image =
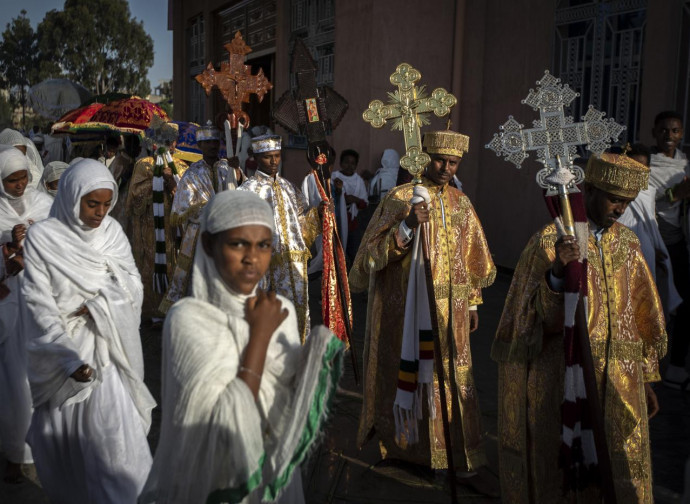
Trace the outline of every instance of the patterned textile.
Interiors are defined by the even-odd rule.
[[[566,265],[564,272],[564,349],[565,365],[563,402],[561,407],[562,429],[561,463],[564,470],[564,488],[568,490],[585,487],[599,480],[598,460],[590,416],[590,409],[583,372],[583,359],[592,359],[582,353],[579,336],[585,328],[579,328],[575,315],[581,298],[584,307],[587,301],[587,247],[589,230],[582,192],[569,194],[569,199],[574,221],[576,237],[580,246],[580,261],[574,261]],[[558,196],[545,197],[550,214],[554,218],[560,237],[564,234],[561,217],[563,213]]]
[[[178,171],[170,153],[167,149],[162,149],[156,157],[156,162],[154,169],[152,187],[153,193],[153,210],[155,233],[155,261],[153,282],[155,292],[162,294],[167,290],[168,286],[167,266],[168,260],[166,252],[165,214],[164,203],[165,199],[164,190],[164,182],[163,171],[166,165],[170,168],[175,179],[179,181]]]
[[[157,293],[153,287],[153,282],[155,266],[156,232],[154,223],[153,200],[154,158],[150,156],[137,161],[129,186],[126,204],[124,205],[126,217],[130,227],[129,237],[135,262],[142,277],[144,288],[144,299],[142,309],[142,319],[162,316],[158,309],[163,297],[163,293]],[[177,262],[177,250],[176,243],[178,239],[177,233],[178,227],[171,223],[171,209],[173,200],[168,193],[163,193],[163,206],[164,213],[163,224],[165,228],[166,276],[171,281]],[[188,167],[181,161],[175,159],[177,173],[183,175]]]
[[[563,338],[564,294],[552,291],[545,279],[555,257],[554,245],[558,237],[555,225],[550,224],[532,237],[522,254],[517,266],[492,348],[492,358],[499,362],[499,444],[501,491],[503,502],[511,503],[551,502],[555,503],[600,502],[600,490],[593,486],[563,494],[564,469],[560,466],[562,428],[561,411],[563,399],[565,363]],[[633,232],[617,223],[604,232],[598,245],[593,235],[588,237],[587,292],[588,331],[600,401],[605,415],[605,426],[618,502],[651,504],[653,500],[651,460],[644,382],[659,381],[659,359],[665,355],[667,342],[663,312],[654,284]]]
[[[277,174],[274,178],[258,170],[255,176],[249,178],[237,189],[255,192],[274,208],[275,230],[273,237],[273,252],[269,270],[259,286],[261,289],[273,290],[291,300],[295,306],[302,343],[309,336],[310,324],[308,297],[307,261],[311,256],[309,248],[321,231],[320,219],[316,208],[310,208],[303,194],[291,183]]]
[[[400,223],[409,213],[413,187],[411,183],[391,189],[375,212],[366,231],[349,275],[352,292],[358,292],[369,288],[366,343],[364,350],[364,399],[357,444],[362,444],[374,429],[381,442],[383,455],[436,468],[447,468],[443,424],[440,415],[432,419],[425,415],[424,427],[419,428],[420,440],[411,446],[404,437],[397,443],[393,409],[398,382],[406,292],[411,262],[410,250],[399,247],[395,236]],[[431,196],[429,231],[431,260],[439,333],[452,338],[440,338],[441,356],[445,378],[454,462],[458,470],[469,471],[486,464],[477,391],[473,378],[469,331],[469,308],[482,302],[480,289],[493,284],[496,272],[480,222],[467,196],[454,188],[437,186],[427,179],[422,179]],[[437,411],[441,406],[438,379],[435,371],[433,400]],[[441,200],[445,210],[442,215]]]
[[[322,300],[322,316],[323,322],[338,338],[349,346],[346,324],[350,320],[350,330],[352,330],[352,310],[349,285],[347,278],[346,262],[342,245],[333,239],[336,228],[335,214],[327,207],[322,218],[322,248],[323,266],[321,290]],[[325,191],[317,175],[313,172],[313,179],[322,201],[328,201]],[[346,318],[343,312],[343,305],[338,287],[338,283],[342,286],[345,299],[345,305],[348,312]],[[337,255],[338,267],[336,267],[335,255]]]

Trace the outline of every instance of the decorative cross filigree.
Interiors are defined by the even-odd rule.
[[[216,71],[211,61],[201,74],[196,76],[196,80],[202,85],[208,96],[213,87],[217,87],[238,118],[244,119],[246,127],[249,123],[249,117],[242,109],[242,103],[249,103],[250,94],[257,94],[260,103],[264,96],[273,86],[264,75],[261,68],[256,75],[251,75],[251,66],[244,64],[245,56],[252,51],[250,47],[246,45],[239,31],[237,31],[232,42],[224,46],[229,55],[229,62],[221,62],[220,70]]]
[[[547,195],[557,194],[557,185],[566,185],[569,192],[577,191],[575,186],[584,180],[583,170],[572,163],[577,156],[577,146],[586,144],[586,149],[596,155],[603,153],[625,128],[615,122],[612,118],[604,119],[605,113],[598,111],[591,106],[580,123],[574,123],[572,117],[564,115],[564,107],[568,105],[579,95],[566,84],[561,84],[560,80],[546,71],[541,80],[537,81],[537,89],[531,89],[526,99],[521,102],[540,112],[540,119],[533,121],[533,128],[526,129],[511,116],[500,128],[502,133],[496,134],[486,147],[491,149],[518,168],[528,156],[528,151],[537,150],[537,161],[543,164],[544,168],[537,173],[537,182],[542,188],[547,189]]]
[[[457,98],[442,88],[435,88],[429,97],[425,92],[425,86],[418,87],[414,84],[421,79],[421,73],[410,65],[406,63],[401,63],[390,77],[390,82],[399,88],[395,91],[388,93],[389,99],[388,105],[379,100],[371,101],[368,108],[363,114],[363,119],[376,128],[381,128],[388,120],[393,120],[392,129],[402,131],[404,136],[406,153],[400,160],[400,165],[414,176],[418,181],[424,168],[430,161],[430,157],[422,149],[420,126],[429,124],[428,114],[432,112],[439,117],[446,116],[457,102]]]

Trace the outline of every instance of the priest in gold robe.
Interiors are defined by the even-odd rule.
[[[177,186],[170,213],[170,224],[180,230],[182,240],[172,278],[159,307],[161,313],[166,314],[168,310],[176,301],[186,296],[190,283],[192,265],[200,228],[200,219],[203,208],[216,193],[236,187],[241,172],[230,167],[227,160],[219,158],[221,133],[209,120],[205,126],[198,128],[196,132],[197,145],[202,152],[203,158],[189,166]]]
[[[633,232],[616,221],[639,192],[647,187],[649,168],[625,156],[604,153],[601,158],[590,157],[585,174],[585,204],[590,233],[587,245],[588,331],[612,468],[614,486],[618,502],[651,504],[653,500],[648,419],[658,411],[658,402],[649,384],[660,380],[659,361],[665,354],[667,341],[663,312],[654,282],[641,251],[639,241]],[[566,263],[580,258],[581,248],[572,237],[558,238],[554,224],[549,224],[531,238],[518,263],[492,349],[492,356],[499,364],[499,458],[502,499],[507,503],[549,502],[554,503],[601,502],[599,488],[592,487],[564,492],[564,476],[559,464],[562,420],[560,407],[564,397],[564,297],[561,280]]]
[[[273,237],[273,254],[269,270],[258,287],[273,290],[291,300],[295,306],[301,340],[303,344],[310,333],[307,263],[311,255],[309,249],[321,231],[321,225],[318,208],[310,207],[305,196],[297,188],[278,173],[281,162],[281,136],[267,134],[253,138],[251,150],[258,165],[255,175],[247,179],[237,190],[254,192],[270,204],[274,211],[275,225]]]
[[[130,231],[129,236],[134,259],[141,276],[144,288],[144,296],[142,308],[142,319],[156,323],[162,321],[163,314],[158,310],[167,286],[156,277],[158,273],[166,276],[165,283],[172,278],[177,258],[178,228],[170,223],[171,209],[178,182],[187,169],[187,164],[173,156],[175,149],[175,140],[173,140],[167,152],[159,152],[141,159],[136,162],[130,183],[125,208]],[[169,128],[172,136],[177,138],[177,124],[165,123],[164,128]],[[162,200],[162,206],[156,207],[157,200]],[[157,217],[163,217],[157,223]]]
[[[428,192],[430,202],[410,203],[414,191],[421,190],[409,183],[391,189],[376,210],[366,230],[349,276],[351,289],[356,292],[369,288],[368,324],[364,353],[364,398],[357,443],[362,444],[375,433],[380,441],[383,457],[439,469],[447,466],[438,377],[432,361],[427,363],[428,383],[421,386],[425,355],[434,344],[420,331],[412,337],[418,339],[420,351],[417,357],[405,359],[404,339],[406,312],[417,309],[407,304],[414,237],[420,223],[429,222],[430,254],[444,374],[454,464],[458,481],[489,495],[495,495],[497,482],[492,482],[484,469],[487,463],[477,391],[473,377],[469,334],[478,327],[477,306],[482,303],[481,289],[493,283],[496,272],[479,219],[469,199],[464,193],[449,185],[469,144],[469,137],[451,131],[427,132],[422,143],[431,160],[422,179],[422,192]],[[409,380],[407,389],[414,395],[415,406],[407,409],[398,404],[398,397],[406,395],[399,384]]]

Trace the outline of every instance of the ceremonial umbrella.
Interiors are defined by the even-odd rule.
[[[143,134],[144,130],[149,127],[153,117],[157,116],[166,121],[170,120],[163,109],[149,101],[135,96],[110,102],[101,108],[92,116],[90,120],[81,124],[73,125],[70,129],[70,133],[97,132],[105,132]]]
[[[71,133],[73,127],[77,127],[90,121],[94,114],[105,106],[103,103],[92,103],[74,109],[66,113],[55,122],[52,128],[52,134],[64,134]]]
[[[79,106],[91,96],[91,92],[79,84],[66,79],[48,79],[30,88],[28,95],[29,100],[29,104],[35,112],[44,117],[54,120],[62,116],[71,110]]]

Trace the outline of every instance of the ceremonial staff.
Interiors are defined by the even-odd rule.
[[[582,483],[588,484],[589,471],[598,471],[598,478],[606,504],[615,504],[616,500],[603,414],[599,397],[588,332],[584,299],[587,295],[587,264],[586,255],[589,233],[582,195],[577,186],[584,180],[583,170],[572,163],[577,156],[577,145],[584,145],[594,155],[601,155],[625,128],[611,119],[604,120],[604,114],[590,106],[581,123],[574,123],[572,117],[565,117],[563,109],[579,95],[547,71],[523,102],[540,112],[540,119],[534,121],[534,127],[526,130],[511,116],[487,146],[519,168],[530,151],[537,151],[537,161],[545,166],[537,174],[537,183],[545,192],[546,202],[560,235],[576,236],[581,252],[581,261],[571,261],[565,268],[565,298],[564,345],[566,366],[565,389],[571,391],[579,390],[577,366],[581,366],[586,397],[564,395],[562,410],[563,431],[570,430],[572,435],[562,437],[561,456],[566,488],[575,488]],[[585,422],[590,421],[596,453],[588,453],[587,444],[583,442],[580,447],[568,439],[580,441],[580,435],[574,427],[579,421],[583,432],[589,429]],[[573,410],[580,418],[568,417]]]
[[[264,96],[273,86],[265,76],[261,67],[255,76],[251,74],[251,66],[245,64],[245,56],[253,50],[244,41],[239,31],[237,31],[232,42],[223,46],[229,54],[229,62],[221,62],[220,70],[215,70],[213,63],[209,62],[207,68],[195,78],[203,87],[207,95],[210,95],[211,91],[214,86],[218,88],[231,110],[230,118],[232,123],[228,120],[224,120],[226,139],[226,150],[228,159],[239,154],[241,138],[243,129],[248,128],[250,123],[249,115],[242,108],[242,103],[249,103],[249,94],[256,94],[260,103]],[[237,148],[233,149],[231,128],[236,128],[237,138]]]
[[[425,115],[431,112],[440,117],[450,114],[450,108],[457,103],[457,99],[443,88],[435,88],[429,97],[425,94],[425,86],[417,87],[416,83],[421,79],[421,73],[407,63],[401,63],[390,77],[390,82],[399,88],[395,91],[388,93],[390,101],[386,104],[379,100],[371,101],[367,110],[363,114],[363,119],[376,128],[380,128],[389,120],[393,120],[393,128],[403,131],[406,152],[400,161],[400,166],[412,174],[414,184],[422,184],[421,175],[431,160],[428,154],[422,151],[420,126],[430,123]],[[434,354],[438,380],[445,447],[448,465],[448,478],[451,495],[451,502],[457,502],[457,494],[450,432],[449,415],[445,384],[445,373],[442,359],[437,311],[429,249],[429,224],[427,222],[420,225],[426,285],[434,345]],[[452,371],[454,367],[453,340],[449,323],[446,336],[449,353],[449,376],[452,393],[453,389]]]
[[[308,48],[301,39],[296,39],[292,55],[291,72],[295,75],[297,86],[294,91],[287,90],[277,102],[274,114],[275,120],[289,131],[307,136],[308,145],[307,158],[312,168],[320,195],[325,202],[332,201],[330,178],[325,171],[333,165],[336,155],[326,139],[327,131],[335,129],[347,110],[348,104],[344,98],[328,86],[317,86],[316,76],[317,66]],[[350,351],[355,381],[359,385],[359,377],[356,354],[352,336],[352,310],[345,258],[332,209],[325,208],[322,219],[323,231],[322,236],[324,263],[322,278],[322,314],[324,323],[334,332],[339,339],[347,341]],[[332,299],[332,286],[337,289],[337,300]]]

